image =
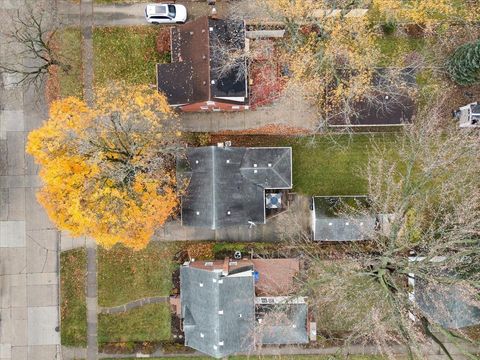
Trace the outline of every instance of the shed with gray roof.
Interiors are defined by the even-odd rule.
[[[366,196],[336,197],[329,197],[319,196],[313,198],[312,224],[313,238],[316,241],[347,241],[366,240],[369,234],[374,230],[378,223],[376,216],[357,216],[350,218],[338,213],[339,207],[342,203],[347,202],[349,206],[363,205],[366,204]]]

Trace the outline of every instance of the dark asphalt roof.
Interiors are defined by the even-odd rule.
[[[221,272],[216,272],[182,266],[180,270],[180,277],[181,289],[180,293],[185,341],[185,345],[217,358],[223,357],[235,352],[247,352],[253,349],[254,343],[254,326],[255,320],[254,295],[254,276],[223,277]]]
[[[308,308],[307,304],[281,304],[279,305],[273,305],[271,311],[264,316],[263,322],[257,324],[257,341],[261,344],[292,344],[309,343],[309,337],[307,331],[307,320]],[[267,307],[270,305],[259,305],[262,307]],[[272,319],[268,319],[268,315],[272,317]]]
[[[468,295],[461,295],[464,293],[460,286],[438,287],[440,286],[429,286],[423,281],[415,278],[415,301],[420,309],[429,319],[446,328],[457,329],[480,324],[480,308],[473,305],[466,301]]]
[[[234,69],[230,72],[218,76],[219,56],[213,54],[216,44],[221,44],[241,48],[245,47],[245,30],[243,22],[227,21],[220,19],[213,19],[206,17],[201,18],[171,29],[171,64],[157,64],[157,87],[159,91],[165,93],[171,105],[175,105],[213,100],[217,97],[247,97],[245,74],[238,74],[239,68]]]
[[[375,229],[376,221],[376,216],[357,216],[353,218],[346,218],[337,214],[337,207],[340,203],[339,197],[314,197],[313,201],[314,217],[313,221],[314,235],[314,240],[319,241],[345,241],[366,240],[368,233]],[[353,202],[365,203],[366,197],[341,197],[342,201],[347,201],[351,207]]]
[[[196,100],[193,97],[193,85],[192,87],[193,68],[191,62],[176,62],[178,63],[161,64],[157,64],[157,82],[163,84],[157,89],[164,93],[169,104],[176,105],[190,103]],[[178,74],[183,74],[183,76],[178,76]]]
[[[402,69],[399,78],[404,89],[398,89],[393,93],[386,91],[388,83],[384,76],[386,69],[378,68],[373,78],[372,82],[379,87],[379,91],[372,101],[360,100],[354,106],[355,114],[347,119],[343,114],[339,114],[331,119],[329,123],[336,126],[355,125],[373,126],[382,125],[399,125],[411,122],[415,112],[415,104],[413,100],[405,89],[416,87],[416,75],[414,69],[408,68]]]
[[[188,148],[186,158],[177,160],[177,173],[190,181],[186,193],[182,198],[182,224],[191,226],[209,227],[213,229],[236,225],[248,225],[248,221],[259,223],[265,223],[265,206],[264,189],[287,189],[292,187],[292,177],[291,148],[251,148],[229,147],[208,147]]]
[[[209,26],[214,29],[210,33],[210,78],[215,81],[215,84],[211,84],[211,97],[242,97],[246,96],[246,84],[245,79],[246,75],[244,72],[245,67],[239,65],[227,72],[222,73],[218,71],[222,64],[222,51],[216,51],[216,48],[228,46],[227,47],[242,50],[245,46],[245,28],[243,22],[235,21],[227,21],[220,19],[215,20],[209,19]]]

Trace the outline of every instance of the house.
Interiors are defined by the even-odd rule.
[[[163,64],[157,64],[157,87],[159,91],[165,94],[170,105],[185,111],[235,111],[248,109],[249,105],[246,66],[246,60],[239,56],[245,47],[245,26],[243,22],[231,21],[208,17],[202,17],[181,26],[171,28],[171,63]]]
[[[180,269],[180,307],[186,345],[211,356],[219,358],[235,353],[253,351],[256,345],[269,344],[289,344],[308,343],[308,309],[306,298],[287,296],[292,289],[293,279],[300,269],[300,262],[296,259],[256,259],[250,260],[242,259],[233,261],[226,257],[224,260],[186,262]]]
[[[177,174],[188,182],[188,186],[181,200],[181,217],[182,225],[204,227],[215,229],[231,226],[262,224],[266,222],[267,208],[279,207],[285,199],[283,191],[292,188],[292,151],[290,147],[266,147],[262,148],[244,147],[209,147],[187,148],[186,158],[182,158],[177,161]]]
[[[366,240],[369,236],[379,225],[379,220],[375,215],[367,216],[361,216],[347,217],[339,214],[339,207],[343,204],[353,207],[367,205],[367,198],[364,196],[339,196],[333,197],[317,196],[312,199],[311,225],[313,234],[313,240],[318,241],[347,241]]]
[[[459,121],[459,125],[461,128],[472,127],[480,127],[480,104],[477,102],[475,102],[459,108],[458,110],[454,112],[454,117]]]

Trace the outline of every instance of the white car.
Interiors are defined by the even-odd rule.
[[[145,9],[145,16],[147,21],[152,24],[167,24],[184,23],[187,18],[187,10],[185,6],[178,4],[148,4]]]

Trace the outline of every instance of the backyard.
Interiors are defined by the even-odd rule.
[[[365,194],[367,190],[367,184],[363,172],[366,168],[370,156],[374,151],[375,146],[389,148],[391,156],[395,156],[395,143],[399,133],[374,133],[370,134],[356,134],[292,137],[249,135],[238,136],[218,135],[212,136],[211,144],[231,140],[233,146],[292,146],[293,160],[293,191],[307,195],[354,195]]]

